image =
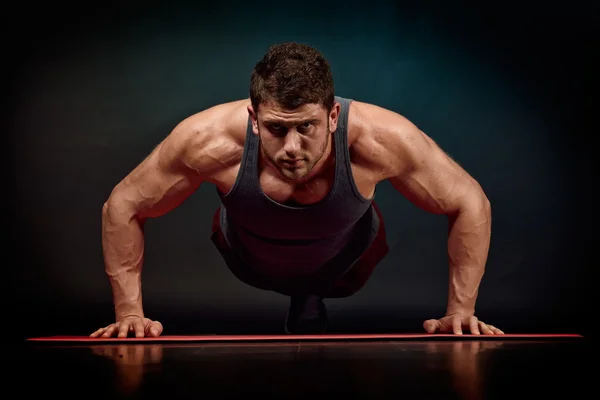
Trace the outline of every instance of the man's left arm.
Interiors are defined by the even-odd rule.
[[[480,184],[449,156],[429,137],[404,117],[379,107],[364,105],[362,121],[374,121],[364,143],[371,143],[370,154],[378,154],[377,167],[380,179],[388,179],[398,191],[416,206],[428,212],[447,216],[449,224],[447,247],[449,266],[449,288],[446,315],[439,319],[431,319],[424,322],[424,329],[430,333],[449,333],[462,334],[464,328],[475,334],[502,334],[502,330],[478,320],[475,314],[475,307],[481,280],[485,270],[490,243],[492,219],[490,203]]]

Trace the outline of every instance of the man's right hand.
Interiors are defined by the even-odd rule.
[[[135,316],[130,316],[122,319],[122,320],[99,329],[89,336],[93,338],[106,338],[113,337],[126,338],[131,332],[136,338],[149,337],[157,337],[161,335],[163,330],[163,327],[161,323],[157,321],[153,321],[147,318],[143,318]]]

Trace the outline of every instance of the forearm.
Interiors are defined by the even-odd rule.
[[[447,314],[459,313],[474,314],[477,297],[480,283],[484,273],[490,245],[491,233],[491,210],[489,202],[485,201],[473,202],[455,215],[449,217],[448,251],[449,261],[449,286],[447,310]]]
[[[102,245],[104,258],[105,270],[112,288],[115,316],[117,321],[128,315],[143,316],[141,278],[144,250],[144,238],[142,225],[133,215],[117,205],[107,202],[102,211]]]

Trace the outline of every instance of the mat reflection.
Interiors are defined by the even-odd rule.
[[[149,372],[158,370],[163,357],[163,345],[159,344],[120,344],[116,345],[106,345],[96,346],[92,348],[93,354],[100,356],[106,357],[114,361],[116,369],[118,390],[125,393],[131,393],[136,391],[141,385],[145,375]]]

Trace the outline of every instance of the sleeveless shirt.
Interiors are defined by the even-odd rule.
[[[349,107],[352,100],[335,96],[341,107],[337,128],[332,134],[335,155],[334,180],[329,193],[319,203],[308,205],[286,205],[269,198],[262,190],[259,178],[260,139],[252,132],[252,121],[248,119],[246,138],[240,167],[236,180],[227,194],[217,190],[221,202],[220,227],[228,244],[256,273],[265,275],[295,277],[311,274],[342,253],[346,253],[341,259],[357,259],[373,240],[379,223],[372,206],[372,200],[362,196],[356,186],[352,173],[348,143],[348,119]]]

